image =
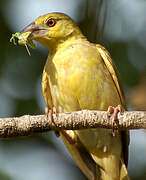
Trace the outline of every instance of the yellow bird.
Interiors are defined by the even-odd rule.
[[[27,39],[31,40],[35,40],[46,46],[49,50],[49,54],[44,68],[42,80],[42,88],[44,97],[48,108],[51,109],[56,108],[57,112],[71,112],[85,109],[92,110],[107,110],[109,106],[114,106],[121,105],[123,109],[126,109],[123,94],[120,87],[119,82],[111,57],[105,48],[98,44],[90,43],[87,39],[81,32],[79,28],[70,17],[62,13],[49,13],[38,18],[31,24],[26,27],[22,32],[31,32]],[[128,132],[118,132],[116,136],[112,136],[112,130],[98,128],[96,129],[78,130],[72,131],[74,130],[61,131],[60,134],[63,140],[71,154],[80,168],[89,180],[127,180],[129,179],[126,167],[128,160],[128,147],[129,141]]]

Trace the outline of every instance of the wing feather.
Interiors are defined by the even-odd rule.
[[[50,89],[49,79],[46,71],[44,67],[44,69],[42,79],[42,89],[44,98],[48,108],[51,109],[53,108],[53,104],[52,97]]]
[[[109,72],[115,85],[120,98],[122,107],[126,110],[125,98],[120,84],[117,72],[109,53],[104,47],[99,44],[97,44],[96,47],[101,56],[103,61]],[[122,131],[122,137],[123,153],[124,161],[127,167],[128,161],[128,148],[130,140],[129,135],[129,131]]]
[[[124,94],[121,87],[119,80],[117,71],[115,66],[112,60],[108,51],[102,46],[98,44],[97,43],[96,47],[101,56],[103,61],[109,72],[112,78],[118,92],[121,102],[121,104],[124,108],[125,109],[126,109],[125,98],[124,99]]]

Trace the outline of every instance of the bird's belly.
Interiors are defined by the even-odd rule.
[[[98,149],[105,152],[110,148],[111,144],[111,138],[112,134],[111,130],[110,130],[99,128],[95,129],[79,130],[77,130],[75,131],[77,135],[82,143],[86,148],[87,149],[93,151]],[[57,86],[53,85],[52,88],[53,102],[58,112],[67,112],[76,111],[81,109],[79,103],[75,97],[71,93],[71,91],[67,90],[67,86],[66,88],[63,89],[65,90],[60,91]],[[92,106],[86,108],[88,109],[92,109],[96,108],[97,109],[96,107],[90,107]],[[90,99],[90,104],[92,104],[91,100],[93,99]],[[64,94],[63,91],[66,91]],[[98,103],[97,106],[98,108]],[[93,100],[94,102],[94,99]]]

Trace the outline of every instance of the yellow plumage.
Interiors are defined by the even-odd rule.
[[[120,104],[125,109],[125,104],[124,99],[112,61],[107,51],[100,45],[90,43],[83,35],[77,26],[67,15],[59,13],[51,13],[46,15],[42,16],[37,19],[22,32],[30,31],[32,32],[28,39],[37,40],[48,48],[50,52],[43,72],[42,85],[43,94],[47,105],[51,110],[55,106],[58,112],[70,112],[84,109],[95,110],[107,110],[109,106],[116,106]],[[72,139],[75,143],[71,144],[66,138],[63,133],[60,133],[63,140],[75,160],[88,179],[93,180],[101,179],[106,180],[128,180],[129,178],[124,162],[127,162],[128,144],[128,135],[126,136],[126,132],[120,132],[113,138],[111,130],[103,129],[97,128],[99,129],[89,129],[85,130],[67,131],[66,132]]]

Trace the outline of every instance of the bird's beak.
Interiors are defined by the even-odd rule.
[[[28,35],[28,39],[29,39],[33,40],[34,38],[34,40],[38,38],[43,36],[46,32],[47,30],[48,32],[48,29],[40,25],[36,24],[34,22],[32,23],[26,27],[21,31],[21,34],[27,32],[31,32],[29,36]]]

